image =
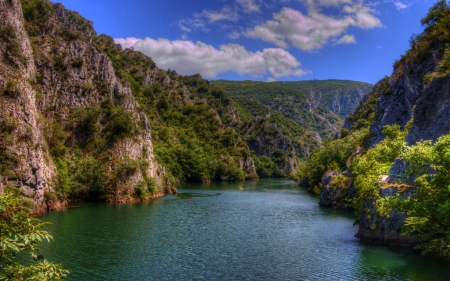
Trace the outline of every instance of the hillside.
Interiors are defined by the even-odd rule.
[[[321,139],[332,138],[343,124],[343,119],[327,108],[322,106],[316,99],[302,92],[275,83],[271,83],[251,81],[237,81],[217,80],[210,83],[224,89],[227,94],[232,97],[243,97],[253,100],[258,101],[273,110],[279,112],[287,118],[296,122],[304,129],[320,136]]]
[[[174,71],[160,70],[149,57],[129,49],[124,50],[106,35],[97,36],[92,23],[75,12],[66,10],[61,4],[53,4],[46,0],[1,1],[0,12],[0,49],[3,55],[0,62],[0,141],[0,192],[7,190],[23,196],[38,215],[48,210],[64,208],[67,200],[103,200],[111,202],[127,202],[145,200],[176,191],[175,186],[181,181],[243,180],[257,178],[255,165],[246,142],[235,128],[240,122],[231,100],[223,91],[202,79],[200,75],[180,76]]]
[[[289,82],[272,82],[284,86],[297,90],[315,98],[320,104],[320,106],[326,107],[341,117],[345,118],[356,109],[364,95],[374,86],[368,83],[346,80],[336,80],[331,79],[327,80],[312,80]]]
[[[450,117],[449,113],[450,101],[450,6],[446,1],[438,1],[421,21],[424,31],[420,34],[411,35],[410,48],[395,62],[392,74],[380,80],[362,100],[355,112],[349,115],[341,132],[341,139],[327,143],[324,147],[315,151],[299,174],[301,180],[310,184],[310,189],[321,195],[321,206],[340,208],[350,207],[356,209],[359,225],[358,237],[362,242],[393,245],[418,245],[423,252],[448,257],[450,225],[448,217],[450,203],[449,178]]]

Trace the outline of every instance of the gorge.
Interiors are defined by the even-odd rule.
[[[410,38],[410,48],[394,64],[393,72],[374,85],[350,80],[258,81],[204,80],[200,74],[182,75],[171,69],[161,70],[150,56],[122,45],[106,34],[97,35],[92,22],[58,4],[45,0],[0,0],[0,217],[0,247],[0,262],[9,254],[28,249],[24,246],[16,247],[9,239],[18,233],[14,209],[23,221],[28,220],[27,212],[54,224],[46,227],[31,219],[28,227],[49,230],[55,237],[55,241],[42,247],[44,256],[73,270],[69,279],[227,279],[369,279],[448,280],[448,257],[450,253],[449,193],[450,122],[448,109],[450,100],[450,7],[446,1],[438,1],[421,21],[425,31]],[[407,248],[381,248],[357,243],[354,233],[361,242]],[[419,256],[412,247],[441,258]],[[39,235],[25,241],[34,245],[42,240]],[[357,227],[352,227],[352,211],[356,211]],[[32,265],[32,260],[19,257],[19,262]],[[94,260],[87,261],[85,253],[95,253]]]

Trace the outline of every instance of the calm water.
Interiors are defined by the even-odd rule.
[[[169,196],[149,203],[121,205],[93,204],[45,215],[42,220],[53,222],[47,229],[54,235],[55,241],[42,246],[44,256],[52,261],[59,262],[73,271],[68,280],[309,280],[450,280],[450,264],[396,248],[373,246],[360,244],[353,236],[356,232],[351,214],[319,208],[316,198],[310,196],[292,181],[268,179],[255,182],[214,184],[207,186],[189,184],[182,186],[178,196]],[[238,189],[239,185],[244,187],[243,192]]]

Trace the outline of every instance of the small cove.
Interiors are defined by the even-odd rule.
[[[55,237],[53,242],[42,245],[42,254],[51,261],[62,262],[63,266],[73,271],[67,280],[297,280],[450,280],[449,262],[421,256],[410,250],[361,244],[353,235],[358,231],[351,213],[320,208],[315,197],[310,196],[293,181],[281,179],[263,179],[241,183],[186,184],[180,187],[178,196],[169,195],[154,201],[136,204],[117,205],[99,204],[84,204],[78,208],[72,208],[65,211],[46,214],[42,219],[53,223],[46,228]]]

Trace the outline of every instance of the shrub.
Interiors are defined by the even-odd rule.
[[[3,95],[7,96],[11,98],[16,98],[20,95],[19,84],[17,81],[13,80],[8,80],[3,90]]]
[[[81,67],[83,63],[83,59],[81,58],[76,58],[72,61],[71,66],[74,68],[81,68]]]

